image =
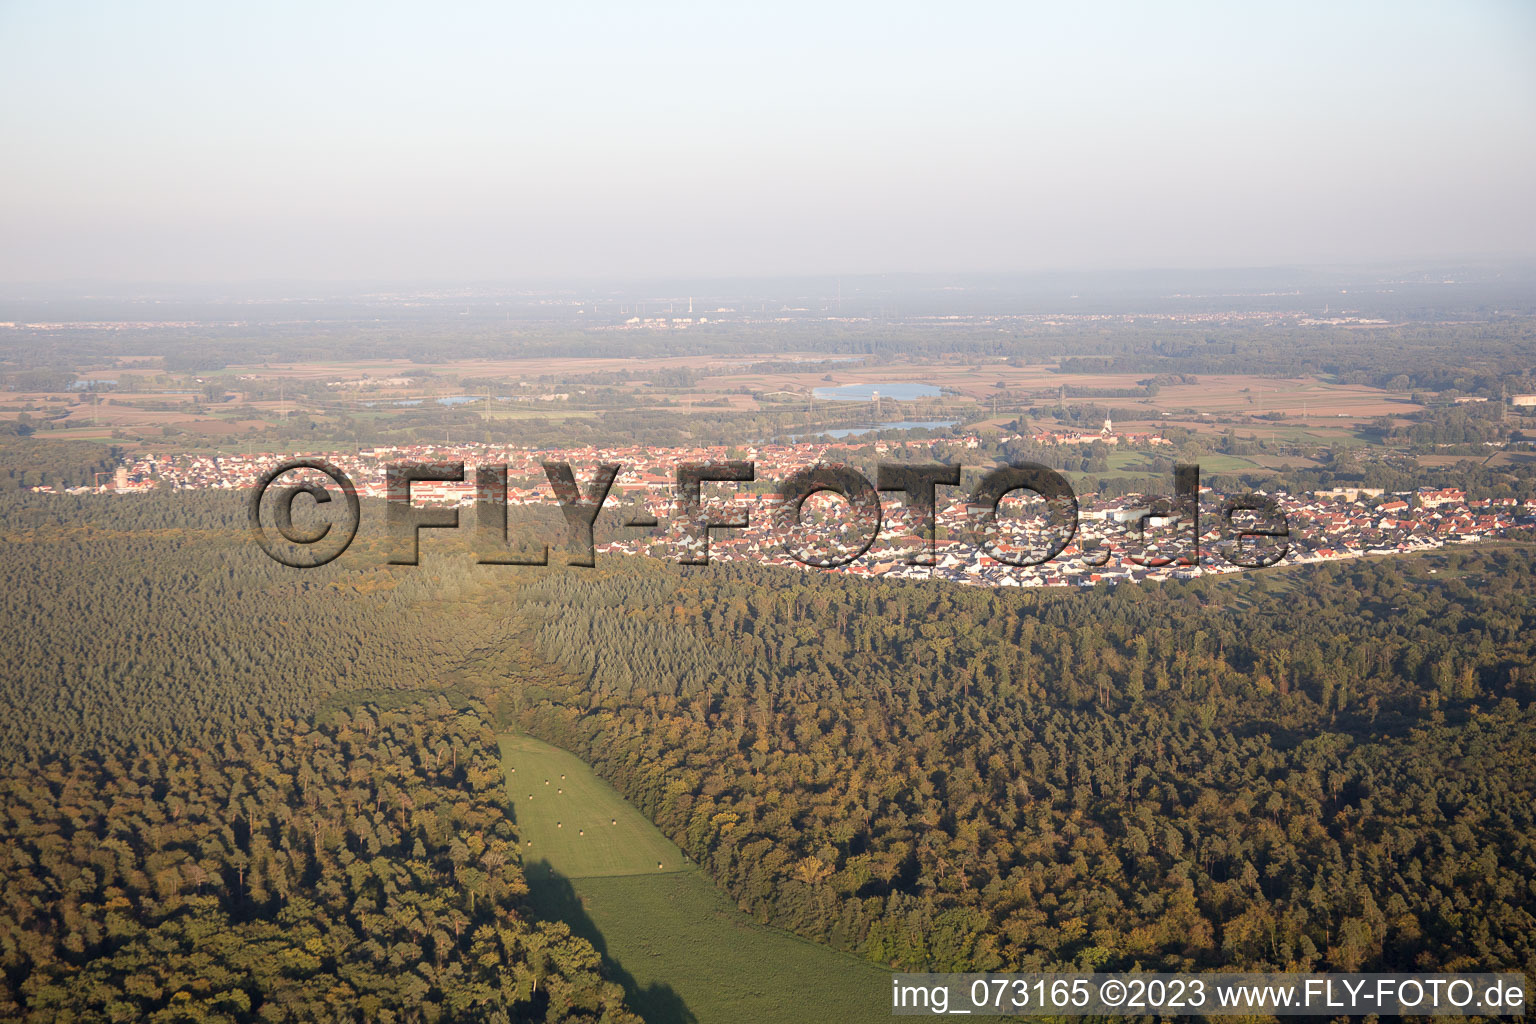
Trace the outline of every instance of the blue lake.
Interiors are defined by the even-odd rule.
[[[959,420],[941,420],[919,421],[902,420],[885,422],[865,427],[832,429],[813,434],[800,434],[788,435],[791,441],[798,441],[803,438],[823,435],[838,439],[862,435],[881,430],[936,429],[951,427],[957,424]]]
[[[932,385],[910,382],[880,382],[876,384],[851,384],[832,387],[820,387],[813,389],[813,395],[818,399],[836,401],[872,401],[876,392],[884,399],[907,401],[940,396],[940,389]]]

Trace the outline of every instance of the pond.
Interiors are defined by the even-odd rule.
[[[826,435],[836,439],[858,436],[882,430],[931,429],[938,429],[951,427],[957,424],[960,420],[937,420],[915,421],[909,420],[889,421],[865,427],[831,429],[818,432],[788,435],[791,441],[798,441],[804,438]]]

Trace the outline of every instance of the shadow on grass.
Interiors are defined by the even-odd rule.
[[[697,1018],[675,991],[668,985],[655,983],[643,988],[609,953],[603,936],[584,908],[570,880],[553,869],[546,860],[524,862],[523,868],[529,887],[529,904],[539,918],[567,923],[573,933],[588,940],[600,955],[604,974],[623,987],[626,1004],[643,1018],[646,1024],[697,1024]]]

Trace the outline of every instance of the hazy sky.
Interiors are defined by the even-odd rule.
[[[868,3],[590,3],[550,0],[537,4],[114,3],[0,2],[0,280],[231,281],[254,279],[478,280],[610,275],[830,273],[1246,266],[1536,254],[1536,4],[1525,0],[1418,3]]]

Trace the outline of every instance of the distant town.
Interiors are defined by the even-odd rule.
[[[673,557],[695,541],[679,534],[674,471],[680,463],[743,458],[756,464],[756,484],[706,484],[705,508],[748,512],[748,528],[711,530],[708,553],[712,561],[748,560],[801,568],[772,530],[774,509],[783,501],[771,483],[815,462],[856,461],[871,445],[852,441],[705,447],[613,446],[533,449],[473,443],[376,447],[345,451],[227,455],[141,455],[93,486],[70,489],[68,493],[131,494],[148,490],[249,489],[265,471],[294,456],[319,456],[348,472],[362,497],[385,497],[385,465],[402,462],[463,462],[465,482],[418,482],[412,486],[412,501],[425,505],[471,506],[475,500],[474,468],[482,464],[507,465],[509,506],[556,506],[542,464],[568,461],[584,481],[598,462],[623,465],[606,505],[641,509],[661,522],[657,528],[626,530],[633,538],[599,540],[598,552]],[[1106,496],[1079,493],[1079,530],[1055,559],[1022,569],[991,558],[971,542],[971,514],[962,491],[940,495],[936,518],[935,565],[913,565],[907,560],[924,546],[911,515],[895,493],[882,497],[886,526],[879,540],[846,565],[830,570],[865,577],[932,579],[989,587],[1091,586],[1245,571],[1215,553],[1221,535],[1220,496],[1202,487],[1200,555],[1197,565],[1185,557],[1165,566],[1146,556],[1149,544],[1176,542],[1180,524],[1171,518],[1148,518],[1149,495]],[[1365,487],[1301,493],[1273,492],[1290,529],[1281,565],[1397,554],[1505,537],[1536,525],[1536,499],[1471,499],[1458,487],[1391,492]],[[1029,438],[1037,443],[1070,445],[1093,441],[1153,448],[1165,442],[1155,434],[1116,434],[1108,421],[1101,432],[1035,432]],[[923,459],[932,441],[874,442],[881,457]],[[1004,516],[1014,542],[1044,522],[1023,506]],[[829,551],[858,552],[859,540],[829,538]],[[980,438],[970,435],[957,441],[966,450],[980,447]]]

